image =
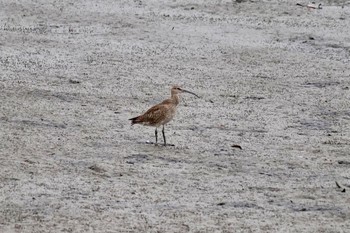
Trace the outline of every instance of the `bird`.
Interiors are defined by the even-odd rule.
[[[181,93],[188,93],[200,98],[197,94],[183,89],[179,85],[174,85],[171,89],[171,97],[154,106],[149,109],[143,114],[129,119],[131,121],[131,125],[138,124],[155,127],[155,133],[156,145],[158,145],[158,133],[157,129],[162,125],[162,131],[164,146],[167,146],[165,134],[165,125],[172,120],[175,115],[177,106],[178,106],[180,100],[179,95]]]

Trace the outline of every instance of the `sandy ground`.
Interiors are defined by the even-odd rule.
[[[59,1],[55,0],[20,0],[0,2],[0,102],[0,232],[350,232],[350,219],[350,1],[325,1],[322,10],[310,10],[296,6],[297,1],[278,0],[264,1],[218,1],[98,0]],[[167,139],[174,147],[155,146],[145,143],[154,140],[154,129],[136,125],[131,128],[128,118],[138,115],[169,96],[172,84],[178,84],[200,95],[200,99],[184,94],[176,117],[166,128]],[[231,147],[239,144],[243,149]]]

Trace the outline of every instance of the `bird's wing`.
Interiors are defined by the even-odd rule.
[[[155,125],[162,122],[167,116],[168,108],[168,106],[163,104],[159,104],[152,107],[148,110],[142,115],[142,121],[145,122],[146,122],[151,125]]]

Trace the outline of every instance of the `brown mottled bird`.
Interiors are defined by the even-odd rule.
[[[179,103],[179,98],[178,93],[188,93],[194,95],[199,98],[199,96],[192,92],[183,89],[178,86],[173,86],[171,89],[171,98],[167,99],[160,103],[152,107],[143,114],[139,116],[130,119],[132,125],[137,124],[141,124],[147,126],[152,126],[157,128],[155,129],[156,145],[158,142],[158,137],[157,127],[163,126],[162,131],[164,143],[166,147],[166,140],[164,130],[164,125],[171,121],[175,115],[176,111],[176,108]]]

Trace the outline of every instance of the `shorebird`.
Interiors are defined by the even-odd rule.
[[[177,106],[179,103],[179,98],[178,94],[183,93],[188,93],[193,95],[199,98],[199,96],[192,92],[183,89],[176,85],[171,88],[171,97],[156,105],[147,110],[144,114],[130,119],[131,121],[131,125],[137,124],[141,124],[147,126],[151,126],[156,127],[155,131],[156,145],[158,144],[158,130],[157,132],[158,127],[163,126],[162,131],[163,136],[164,146],[166,146],[166,139],[164,129],[166,124],[172,120],[175,115]]]

